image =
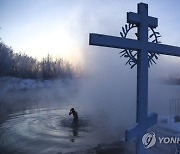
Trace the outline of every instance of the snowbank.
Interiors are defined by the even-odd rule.
[[[25,90],[37,88],[48,88],[52,87],[52,84],[53,82],[49,80],[39,80],[27,79],[23,79],[12,77],[1,77],[0,80],[0,85],[1,93],[9,92],[10,91],[21,90]]]

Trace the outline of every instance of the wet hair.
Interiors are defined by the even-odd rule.
[[[74,108],[71,108],[71,111],[74,111]]]

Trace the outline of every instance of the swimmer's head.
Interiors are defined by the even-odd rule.
[[[74,108],[71,108],[70,112],[71,111],[75,111]]]

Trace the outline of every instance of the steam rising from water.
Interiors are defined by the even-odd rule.
[[[81,88],[79,94],[79,99],[77,104],[78,108],[82,108],[91,114],[99,115],[103,115],[105,117],[101,120],[106,122],[106,126],[109,130],[111,134],[122,132],[126,129],[130,127],[136,120],[136,88],[137,76],[136,67],[131,70],[129,66],[125,66],[126,59],[122,58],[119,58],[118,51],[120,50],[107,48],[90,46],[86,51],[88,56],[85,56],[86,60],[85,70],[87,70],[89,76],[85,79],[83,79]],[[167,61],[167,56],[160,56],[157,64],[152,66],[149,70],[149,101],[148,108],[149,112],[156,112],[161,115],[169,115],[169,100],[173,98],[179,98],[179,90],[178,86],[163,85],[160,80],[162,76],[163,77],[169,74],[172,74],[178,71],[173,66],[179,62],[177,60],[175,63]]]
[[[79,150],[92,147],[99,143],[103,143],[107,142],[108,143],[114,140],[104,133],[105,132],[108,134],[104,128],[104,127],[102,122],[101,127],[96,123],[89,118],[89,116],[82,113],[79,116],[79,120],[78,124],[72,123],[73,119],[68,115],[69,108],[65,108],[58,110],[52,109],[30,110],[23,113],[12,114],[7,121],[0,126],[0,152],[6,153],[10,152],[17,153],[50,153],[67,152]],[[92,117],[96,120],[100,117]],[[118,140],[118,135],[114,139]]]

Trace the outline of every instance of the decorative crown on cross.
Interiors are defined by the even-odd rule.
[[[125,65],[129,64],[131,67],[131,69],[135,66],[137,65],[137,51],[130,49],[123,49],[120,53],[120,57],[123,57],[128,59]],[[160,33],[155,30],[155,28],[149,27],[148,31],[150,32],[148,38],[149,41],[155,43],[162,43],[157,39],[162,36],[160,34]],[[126,38],[127,38],[128,34],[131,30],[132,29],[136,28],[137,30],[138,26],[135,24],[134,24],[128,23],[130,24],[125,24],[124,28],[123,26],[122,28],[122,32],[120,32],[121,37]],[[158,59],[159,54],[157,53],[149,53],[148,51],[148,55],[149,67],[154,64],[156,64],[155,59]],[[135,35],[137,38],[138,40],[138,35],[136,32]]]

